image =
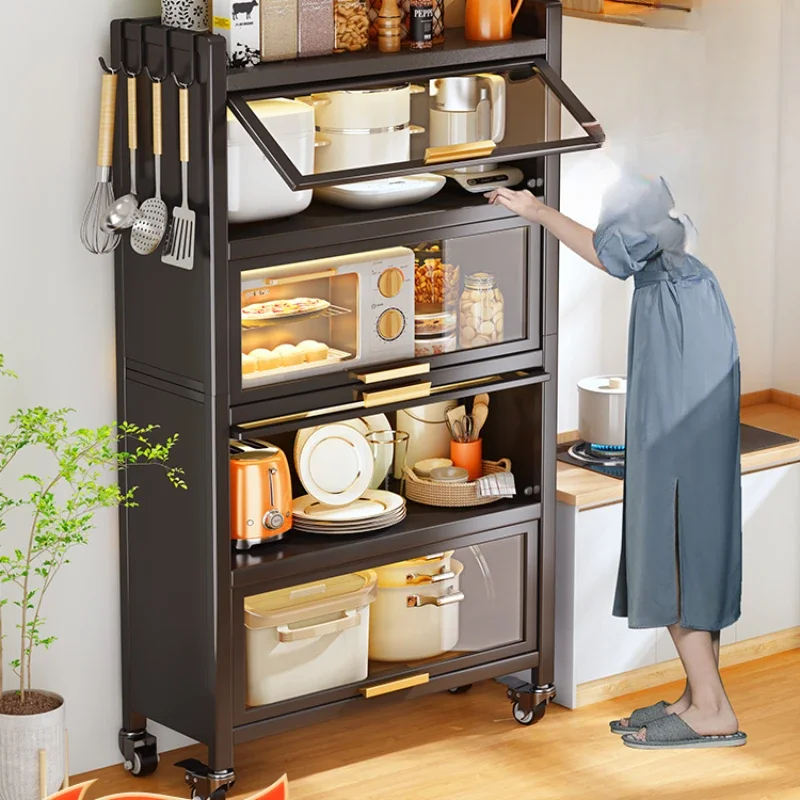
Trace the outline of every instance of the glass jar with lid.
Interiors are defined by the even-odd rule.
[[[466,276],[464,289],[461,295],[459,306],[459,334],[460,346],[465,349],[485,346],[503,341],[504,321],[504,298],[497,284],[496,275],[484,272],[479,272]]]

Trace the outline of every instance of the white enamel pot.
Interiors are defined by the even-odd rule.
[[[320,93],[298,99],[313,106],[315,110],[315,123],[319,131],[338,130],[389,129],[409,124],[411,116],[411,95],[424,92],[424,87],[414,86],[406,83],[388,87],[361,90],[339,91]]]
[[[625,376],[607,375],[582,379],[578,384],[579,400],[579,437],[586,442],[597,445],[620,447],[625,446],[626,382]]]
[[[396,127],[391,127],[337,130],[326,128],[320,129],[317,135],[317,145],[323,145],[316,155],[316,173],[319,174],[382,164],[403,163],[409,161],[411,150],[411,135],[422,132],[424,129],[406,123]]]
[[[453,650],[459,642],[459,606],[465,597],[459,590],[460,577],[464,566],[453,558],[450,562],[451,576],[427,584],[382,586],[379,577],[378,596],[371,610],[370,624],[369,659],[387,662],[400,662],[420,660],[435,657]]]
[[[378,586],[393,587],[409,586],[439,582],[447,579],[451,579],[455,576],[451,571],[451,560],[454,551],[449,551],[420,558],[408,560],[374,569],[378,577]]]

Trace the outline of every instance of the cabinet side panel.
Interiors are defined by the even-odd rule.
[[[206,406],[203,402],[183,397],[128,379],[126,383],[128,419],[137,424],[154,423],[161,426],[156,435],[180,434],[173,461],[184,469],[188,490],[175,489],[158,467],[143,467],[129,472],[130,483],[139,487],[137,497],[138,507],[129,510],[121,545],[127,549],[128,592],[123,601],[123,635],[128,635],[129,651],[130,701],[134,711],[193,738],[207,743],[214,730],[214,593],[213,563],[214,531],[209,510],[211,497]]]

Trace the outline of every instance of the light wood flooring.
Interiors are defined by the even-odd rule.
[[[794,800],[800,797],[800,649],[725,669],[727,687],[749,740],[745,747],[725,750],[646,752],[630,750],[608,731],[607,720],[625,715],[634,707],[672,698],[680,691],[677,684],[570,711],[553,704],[540,724],[525,728],[512,720],[503,687],[493,683],[481,684],[465,695],[437,695],[412,702],[370,709],[348,714],[335,721],[238,747],[236,757],[240,778],[231,797],[245,798],[288,772],[291,800],[552,800],[588,798],[678,800]],[[114,792],[139,791],[187,797],[181,771],[171,766],[181,756],[205,757],[204,749],[197,747],[164,755],[155,777],[136,780],[118,766],[73,780],[98,779],[90,794],[92,800]]]

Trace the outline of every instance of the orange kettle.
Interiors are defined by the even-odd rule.
[[[466,0],[465,19],[465,38],[474,41],[502,41],[510,39],[512,34],[512,26],[522,6],[523,0],[517,0],[515,8],[511,10],[511,0]]]
[[[231,444],[230,471],[230,482],[231,538],[237,550],[246,550],[263,542],[280,540],[292,526],[292,503],[291,476],[287,459],[283,451],[266,442],[257,441]]]

